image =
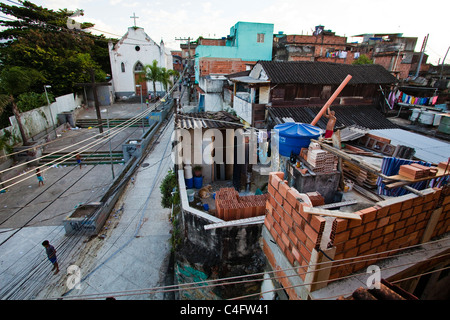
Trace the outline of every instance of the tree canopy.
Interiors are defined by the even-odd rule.
[[[54,95],[67,94],[77,89],[75,83],[90,81],[90,75],[85,71],[94,67],[97,81],[104,81],[106,76],[110,71],[108,48],[108,41],[114,39],[108,39],[103,36],[97,36],[85,31],[94,25],[90,23],[83,23],[79,25],[80,29],[69,28],[69,21],[73,20],[72,16],[74,12],[63,9],[56,11],[38,6],[29,1],[19,1],[22,6],[8,5],[0,2],[0,10],[5,14],[13,18],[0,20],[0,26],[5,27],[0,33],[0,60],[3,66],[18,66],[32,68],[42,73],[45,84],[51,84]],[[44,83],[39,83],[41,89]]]
[[[52,10],[36,5],[29,1],[18,0],[18,5],[8,5],[0,2],[0,10],[3,14],[0,24],[2,28],[0,32],[0,70],[12,67],[19,67],[38,72],[41,76],[29,88],[30,92],[43,93],[43,85],[51,85],[51,93],[57,96],[82,90],[75,84],[90,82],[89,69],[94,69],[96,81],[104,82],[110,71],[110,63],[108,49],[108,42],[117,40],[94,35],[87,30],[94,25],[90,23],[73,24],[76,15],[83,15],[83,10],[75,12],[66,9]],[[0,88],[0,93],[9,94],[4,88]],[[17,99],[17,94],[13,94]]]
[[[373,61],[366,56],[367,55],[362,54],[355,60],[354,60],[352,64],[354,65],[358,65],[373,64]]]

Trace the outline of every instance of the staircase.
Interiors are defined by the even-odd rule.
[[[131,125],[128,124],[130,123],[126,123],[124,122],[131,121],[135,121],[137,120],[123,119],[110,119],[109,122],[109,127],[115,127],[120,125],[124,126],[137,127],[142,127],[142,120],[135,122]],[[97,127],[98,125],[98,120],[96,119],[77,119],[76,121],[76,125],[77,127],[82,128]],[[106,119],[102,119],[103,128],[107,128],[108,124]],[[148,120],[144,118],[144,125],[145,127],[149,127],[150,125]]]
[[[99,164],[111,164],[111,154],[112,156],[112,164],[118,164],[125,163],[122,151],[112,151],[110,156],[110,151],[95,151],[91,152],[81,152],[81,163],[84,164],[94,165]],[[64,160],[60,165],[78,165],[75,158],[75,154],[71,154],[62,152],[49,155],[49,153],[43,153],[42,156],[43,158],[40,159],[40,164],[46,164],[53,165]],[[51,161],[55,161],[51,163]]]

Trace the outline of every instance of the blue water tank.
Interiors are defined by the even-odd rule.
[[[324,130],[312,125],[308,124],[292,122],[276,125],[273,129],[277,131],[279,138],[279,153],[283,156],[290,157],[292,151],[295,155],[299,155],[301,148],[308,148],[311,139],[316,139],[325,132]]]

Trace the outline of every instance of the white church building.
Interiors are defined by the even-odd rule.
[[[143,97],[147,97],[150,93],[153,97],[153,83],[140,79],[144,70],[144,66],[148,64],[152,64],[153,60],[158,60],[158,67],[164,67],[167,69],[173,69],[173,61],[171,53],[164,45],[163,40],[158,44],[155,42],[145,33],[143,28],[134,26],[128,28],[128,31],[114,46],[112,42],[109,43],[109,52],[112,76],[113,89],[117,99],[127,99],[132,97],[141,95],[141,88]],[[161,97],[164,93],[164,88],[160,83],[156,83],[156,91]]]

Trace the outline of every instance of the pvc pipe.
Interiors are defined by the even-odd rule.
[[[347,76],[341,84],[329,99],[325,105],[323,107],[315,118],[310,124],[314,126],[317,123],[325,112],[333,102],[347,84],[351,79],[352,77],[351,75],[347,75]]]

